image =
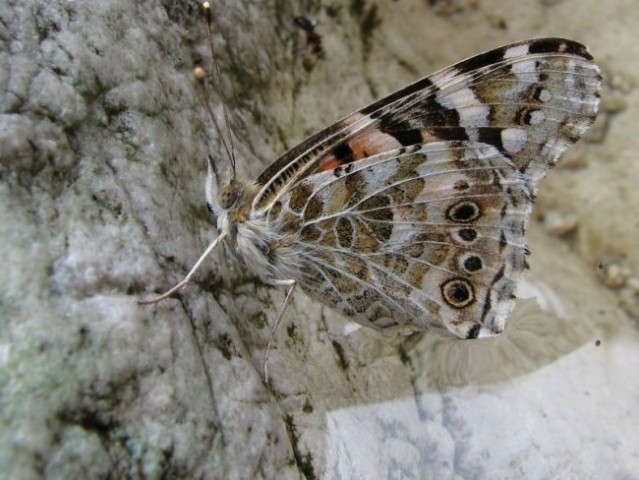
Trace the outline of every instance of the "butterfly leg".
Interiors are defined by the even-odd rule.
[[[277,280],[271,283],[276,286],[283,286],[288,288],[285,294],[284,303],[279,311],[272,328],[269,340],[267,344],[266,350],[263,361],[263,370],[265,382],[268,385],[268,360],[274,339],[274,335],[282,320],[286,307],[289,302],[296,285],[295,280]]]
[[[138,301],[138,305],[147,305],[157,303],[168,297],[187,284],[205,259],[218,244],[226,237],[226,233],[223,232],[213,240],[188,273],[179,283],[158,297],[144,301]]]

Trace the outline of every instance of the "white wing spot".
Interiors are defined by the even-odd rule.
[[[471,88],[464,88],[454,92],[454,94],[443,95],[439,94],[437,98],[438,103],[446,108],[457,111],[459,115],[459,125],[465,127],[472,126],[472,127],[488,125],[488,117],[490,110],[488,106],[482,103]]]
[[[524,61],[519,61],[513,64],[511,68],[512,72],[516,75],[518,80],[522,83],[522,86],[539,82],[539,68],[535,60],[526,60]]]
[[[523,129],[513,128],[505,129],[501,132],[501,137],[503,146],[506,151],[511,154],[515,154],[521,150],[525,144],[527,140],[527,131]]]
[[[552,93],[548,90],[544,89],[539,92],[538,97],[539,101],[546,103],[546,102],[550,101],[553,97]]]
[[[503,57],[508,58],[518,57],[527,55],[529,52],[529,44],[522,44],[520,45],[516,45],[509,48],[505,50]]]
[[[471,77],[463,73],[456,69],[451,67],[452,68],[445,69],[435,73],[430,78],[433,84],[442,89],[449,85],[450,81],[453,80],[462,84],[471,84]]]
[[[545,119],[545,115],[543,111],[539,110],[537,110],[530,112],[529,126],[530,125],[537,125],[541,124],[544,120]]]

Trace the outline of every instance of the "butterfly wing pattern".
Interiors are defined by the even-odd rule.
[[[491,336],[501,333],[512,307],[516,283],[526,264],[527,249],[524,237],[536,189],[545,172],[557,162],[562,152],[581,137],[595,118],[599,102],[600,72],[584,46],[571,40],[550,38],[518,42],[475,56],[425,78],[373,104],[311,137],[273,163],[255,182],[248,182],[238,207],[223,213],[226,219],[218,220],[218,229],[228,231],[235,252],[267,279],[291,279],[309,295],[362,325],[381,329],[397,325],[412,325],[420,328],[443,327],[461,339]]]

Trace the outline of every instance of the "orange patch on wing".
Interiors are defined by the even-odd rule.
[[[323,159],[318,168],[318,171],[324,171],[331,170],[340,166],[341,163],[332,155],[331,155]]]
[[[354,137],[346,144],[352,153],[352,157],[351,162],[355,162],[372,156],[384,152],[399,148],[402,146],[393,136],[384,133],[379,130],[372,130]],[[335,153],[341,148],[338,147],[331,153],[322,158],[319,163],[317,169],[318,172],[332,170],[347,162],[339,158]],[[340,147],[344,149],[344,143]]]
[[[355,162],[356,161],[381,153],[401,147],[401,145],[393,136],[384,133],[378,130],[372,130],[354,138],[348,143],[353,152]]]

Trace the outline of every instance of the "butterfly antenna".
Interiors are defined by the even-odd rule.
[[[215,72],[215,76],[219,95],[221,100],[224,119],[227,129],[228,144],[224,141],[222,132],[215,120],[214,123],[230,161],[232,170],[232,176],[231,180],[234,180],[236,171],[235,149],[230,124],[226,107],[225,108],[226,101],[221,84],[220,77],[219,67],[212,37],[212,30],[211,26],[212,22],[211,8],[210,3],[207,1],[202,3],[201,7],[205,22],[210,51],[213,61]],[[207,109],[211,117],[214,118],[208,99],[208,95],[205,93]],[[201,79],[195,74],[200,85],[204,86],[204,72],[200,69],[202,75]],[[201,88],[202,92],[207,89]]]
[[[228,157],[230,158],[234,177],[234,163],[231,151],[223,135],[222,130],[212,110],[207,88],[205,82],[205,71],[200,67],[195,67],[193,70],[193,74],[199,86],[200,94],[201,95],[209,116],[216,130]]]

